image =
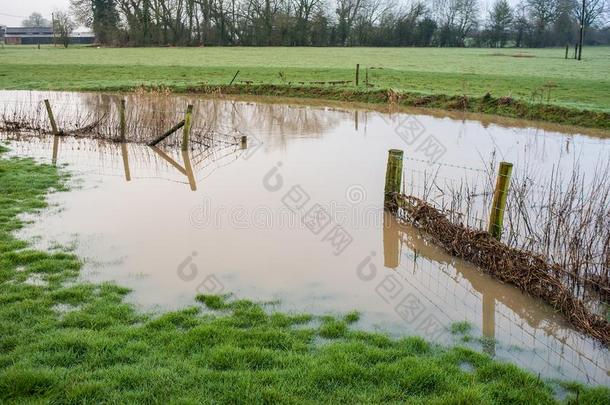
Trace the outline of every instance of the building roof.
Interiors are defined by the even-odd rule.
[[[8,38],[39,37],[53,37],[53,27],[3,27],[4,36]],[[69,36],[74,37],[95,37],[94,33],[90,32],[74,32]]]
[[[5,27],[5,33],[7,36],[12,35],[53,35],[53,27]]]

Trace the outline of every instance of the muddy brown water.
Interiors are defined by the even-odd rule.
[[[559,164],[569,171],[578,159],[579,170],[594,171],[598,161],[610,158],[610,140],[576,133],[561,133],[537,128],[525,122],[519,127],[411,113],[390,114],[344,107],[308,106],[286,100],[284,104],[234,99],[198,99],[186,96],[167,97],[178,111],[192,100],[199,120],[249,135],[247,150],[235,145],[194,146],[186,155],[171,147],[150,148],[139,144],[116,144],[101,140],[2,134],[0,140],[11,148],[11,154],[64,165],[73,175],[71,192],[51,194],[51,208],[31,218],[33,222],[19,236],[32,238],[39,247],[52,248],[59,244],[73,248],[85,262],[82,278],[89,281],[115,281],[134,290],[128,299],[145,311],[160,311],[192,305],[195,294],[232,292],[236,297],[271,302],[280,310],[340,315],[355,309],[363,314],[356,328],[386,332],[394,336],[419,335],[441,344],[465,344],[550,378],[572,379],[594,384],[609,385],[610,353],[569,326],[551,307],[487,276],[470,264],[453,258],[426,242],[417,231],[397,223],[382,211],[385,168],[388,148],[405,149],[405,187],[410,191],[422,190],[429,172],[448,179],[484,178],[488,156],[510,161],[520,170],[550,171]],[[52,99],[57,102],[80,100],[94,106],[100,95],[66,93],[0,92],[0,101]],[[466,343],[449,331],[451,325],[462,320],[473,324],[472,339]],[[429,156],[444,151],[436,161]]]

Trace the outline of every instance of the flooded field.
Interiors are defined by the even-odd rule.
[[[512,161],[516,175],[551,173],[559,168],[568,172],[574,168],[589,174],[610,158],[610,139],[538,129],[526,125],[515,127],[412,113],[384,113],[344,107],[323,107],[238,100],[165,96],[163,102],[168,120],[154,106],[141,113],[164,127],[131,127],[132,140],[147,140],[165,131],[190,102],[194,104],[195,130],[248,136],[248,146],[218,141],[193,143],[187,152],[181,152],[171,140],[155,149],[140,143],[112,143],[106,139],[0,134],[0,142],[9,144],[12,154],[66,166],[73,175],[71,192],[51,194],[51,208],[34,217],[22,237],[33,238],[40,247],[69,246],[85,261],[83,280],[113,281],[133,289],[129,300],[149,312],[190,306],[196,293],[232,293],[241,298],[276,302],[284,310],[337,314],[357,309],[363,315],[356,327],[383,330],[396,336],[416,334],[443,344],[465,343],[545,376],[609,385],[610,353],[569,326],[551,307],[487,276],[473,266],[453,258],[426,242],[418,231],[399,224],[383,211],[383,188],[388,148],[405,150],[404,190],[412,194],[436,192],[429,186],[431,176],[444,184],[488,184],[491,161]],[[58,120],[67,125],[76,103],[95,112],[114,111],[118,98],[112,96],[15,92],[0,92],[0,103],[27,106],[50,97],[56,106],[71,105],[67,110],[58,109]],[[462,343],[460,335],[449,332],[452,324],[466,320],[474,326],[473,339]],[[472,211],[469,221],[486,221],[484,207]],[[128,106],[143,101],[130,97]]]

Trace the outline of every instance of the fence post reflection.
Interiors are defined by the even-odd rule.
[[[121,145],[123,163],[125,176],[127,182],[131,182],[131,176],[130,172],[129,161],[127,145],[124,141]]]
[[[186,150],[182,150],[182,154],[185,172],[189,182],[190,187],[192,191],[196,191],[197,189],[196,180],[194,176],[192,168],[189,154],[188,149]]]
[[[482,294],[482,325],[483,335],[486,339],[484,346],[484,351],[492,356],[495,355],[495,307],[496,301],[494,296],[490,293],[483,290],[479,292]]]
[[[58,152],[60,137],[57,135],[56,134],[53,138],[52,160],[52,165],[54,165],[54,167],[57,163]]]
[[[384,213],[383,233],[384,253],[384,267],[395,269],[399,267],[400,263],[400,257],[401,241],[399,235],[399,228],[392,214],[386,211]]]

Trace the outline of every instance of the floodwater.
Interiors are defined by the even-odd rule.
[[[121,144],[82,138],[0,135],[0,141],[8,141],[13,155],[28,156],[65,166],[73,175],[73,191],[50,195],[52,206],[34,219],[21,236],[34,239],[40,247],[71,246],[85,261],[82,279],[94,281],[115,281],[134,290],[128,299],[146,311],[156,311],[190,306],[196,293],[234,293],[238,298],[279,302],[278,309],[335,315],[356,309],[363,314],[357,328],[385,331],[393,335],[418,335],[445,344],[460,343],[460,337],[448,332],[453,322],[469,321],[476,338],[466,344],[550,378],[574,379],[592,384],[610,385],[610,353],[575,330],[547,305],[489,277],[470,264],[451,257],[425,241],[417,231],[398,223],[382,211],[387,149],[396,148],[405,150],[405,188],[411,193],[424,188],[428,174],[451,181],[485,178],[489,159],[512,161],[518,171],[545,173],[558,166],[592,172],[600,160],[610,159],[610,140],[586,135],[554,132],[523,124],[519,127],[406,112],[393,114],[346,107],[309,106],[287,100],[283,103],[216,98],[206,99],[185,96],[168,98],[178,111],[194,100],[197,121],[249,136],[247,148],[221,143],[194,146],[187,153],[166,145],[155,149],[139,144]],[[0,100],[41,100],[49,94],[24,92],[0,92]],[[80,100],[94,106],[100,95],[56,94],[53,100]]]

